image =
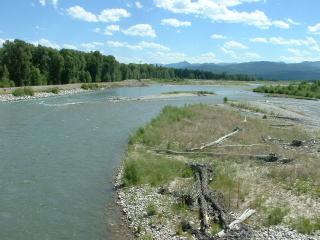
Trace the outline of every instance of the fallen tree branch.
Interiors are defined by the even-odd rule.
[[[294,121],[300,121],[300,119],[298,118],[290,117],[286,116],[274,115],[269,115],[269,117],[271,117],[280,119],[284,119]]]
[[[276,162],[278,161],[284,163],[288,163],[293,161],[293,159],[287,158],[283,158],[273,153],[272,153],[265,155],[244,154],[232,154],[226,153],[206,152],[191,152],[189,151],[185,152],[177,151],[166,149],[154,149],[155,152],[159,153],[163,153],[175,155],[204,155],[216,157],[237,157],[261,160],[265,162]]]
[[[228,225],[230,230],[235,229],[237,229],[238,225],[239,224],[243,222],[253,215],[253,214],[257,211],[252,209],[248,209],[246,210],[245,210],[241,216],[232,222]],[[222,237],[226,235],[226,234],[225,230],[220,231],[217,235],[218,237]]]
[[[287,127],[296,126],[293,124],[272,124],[269,126],[276,127]]]
[[[215,146],[211,146],[214,148],[223,148],[236,147],[240,147],[238,148],[244,147],[248,147],[263,146],[268,146],[265,144],[246,144],[248,145],[242,144],[244,145],[240,144],[234,144],[236,145],[231,145]]]
[[[221,143],[228,138],[236,134],[242,130],[238,127],[234,129],[233,132],[230,133],[225,135],[214,141],[209,143],[205,144],[198,148],[193,148],[189,150],[192,151],[202,150],[206,148],[211,146],[220,144]]]

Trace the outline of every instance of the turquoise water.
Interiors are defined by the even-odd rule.
[[[221,103],[224,96],[233,99],[258,99],[262,96],[248,91],[243,87],[176,86],[175,86],[153,86],[149,87],[122,88],[79,94],[71,96],[60,96],[43,99],[6,103],[0,103],[0,240],[43,240],[72,239],[83,240],[122,239],[117,230],[120,223],[119,211],[113,202],[112,179],[115,170],[119,165],[125,151],[128,137],[136,129],[158,114],[162,107],[169,104],[174,105],[183,105],[187,103],[203,102],[212,104]],[[191,97],[167,100],[129,101],[111,102],[105,100],[111,96],[126,97],[135,97],[149,95],[178,90],[202,90],[213,91],[217,95],[205,97]]]

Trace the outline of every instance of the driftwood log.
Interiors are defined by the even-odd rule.
[[[244,212],[241,216],[229,224],[227,222],[227,218],[226,213],[223,207],[219,202],[217,196],[210,190],[208,186],[209,182],[213,180],[213,173],[212,168],[208,165],[195,163],[190,165],[196,177],[196,181],[193,187],[189,196],[188,196],[190,204],[198,204],[199,208],[201,223],[200,230],[195,228],[189,223],[183,223],[183,230],[192,234],[198,239],[207,240],[219,239],[227,235],[230,230],[235,231],[239,230],[241,223],[247,219],[253,214],[255,213],[255,210],[249,209]],[[210,235],[210,221],[216,222],[220,225],[223,230],[214,236]]]
[[[225,213],[224,209],[216,199],[213,193],[208,186],[209,182],[212,181],[213,173],[212,169],[209,165],[195,163],[190,165],[196,177],[196,181],[193,187],[189,197],[191,201],[191,204],[199,204],[199,209],[201,221],[201,227],[200,231],[195,230],[191,225],[187,231],[188,231],[196,235],[198,239],[210,239],[209,233],[210,227],[210,219],[217,219],[219,224],[224,230],[228,230],[228,225],[226,220]]]
[[[215,157],[234,157],[252,159],[260,160],[266,162],[278,162],[287,163],[293,161],[293,159],[285,158],[284,158],[273,153],[268,154],[264,155],[244,154],[232,154],[226,153],[206,152],[198,152],[192,151],[194,152],[188,151],[177,151],[166,149],[154,149],[155,152],[176,155],[203,155]]]
[[[227,139],[228,138],[236,134],[241,131],[241,129],[237,127],[238,128],[235,128],[232,132],[225,135],[214,141],[203,145],[198,148],[193,148],[188,151],[196,151],[205,149],[205,148],[220,144],[221,143]]]

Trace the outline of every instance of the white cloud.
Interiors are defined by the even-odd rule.
[[[171,50],[167,47],[157,43],[151,42],[149,42],[143,41],[139,43],[139,47],[140,46],[144,49],[155,49],[163,51],[167,51]]]
[[[87,51],[99,50],[100,47],[104,46],[104,44],[100,42],[92,42],[88,43],[85,43],[81,44],[81,47]]]
[[[259,54],[252,52],[245,51],[249,49],[248,46],[236,41],[229,41],[225,43],[224,44],[221,48],[222,51],[227,55],[234,59],[239,59],[248,61],[251,60],[256,60],[261,58],[261,56]]]
[[[161,22],[162,25],[174,27],[184,27],[191,26],[191,22],[185,21],[180,21],[176,19],[162,19]]]
[[[119,47],[124,47],[126,43],[124,43],[116,41],[108,41],[107,44],[108,46],[112,47],[121,48]]]
[[[286,39],[282,37],[273,37],[269,38],[251,38],[250,40],[251,42],[266,43],[277,45],[299,46],[311,46],[318,45],[318,43],[314,38],[310,37],[308,37],[304,39]]]
[[[259,43],[267,43],[268,41],[269,40],[265,38],[261,38],[260,37],[256,38],[252,38],[251,37],[250,42]]]
[[[107,43],[108,46],[112,47],[123,48],[121,47],[127,48],[131,50],[138,50],[151,49],[159,51],[168,51],[171,50],[167,47],[163,45],[157,43],[145,41],[141,41],[140,43],[136,44],[128,44],[127,42],[109,41]]]
[[[39,41],[31,42],[35,45],[41,45],[47,47],[58,49],[60,49],[60,46],[59,45],[55,43],[50,41],[50,40],[43,38],[42,37]]]
[[[210,38],[215,39],[224,39],[228,38],[224,36],[219,34],[214,34],[210,36]]]
[[[120,30],[120,26],[118,25],[110,25],[106,27],[104,33],[106,35],[113,35],[114,32],[119,32]]]
[[[229,9],[232,7],[243,4],[245,2],[250,3],[254,2],[258,2],[260,0],[154,0],[156,6],[170,11],[174,13],[191,14],[202,17],[210,19],[214,21],[232,23],[242,23],[264,29],[268,29],[272,26],[283,28],[289,27],[284,22],[280,21],[274,21],[270,19],[266,16],[264,12],[257,10],[250,12],[241,12],[234,9]]]
[[[127,18],[131,16],[131,15],[127,10],[123,9],[106,9],[102,11],[98,17],[98,19],[102,22],[116,22],[120,20],[122,18]]]
[[[317,24],[312,26],[308,26],[308,32],[312,34],[320,34],[320,23]]]
[[[241,50],[248,49],[248,47],[241,43],[236,41],[229,41],[225,43],[224,42],[223,48],[227,49],[228,50]]]
[[[52,3],[55,8],[59,7],[58,6],[58,0],[52,0]]]
[[[97,22],[98,20],[96,16],[92,13],[86,10],[80,6],[74,6],[67,9],[68,16],[69,14],[73,19],[85,21],[90,22]]]
[[[263,58],[258,54],[253,52],[246,52],[244,55],[245,59],[250,60],[255,60]]]
[[[249,40],[252,42],[261,43],[265,43],[270,44],[284,46],[288,46],[292,48],[293,47],[303,47],[305,51],[306,50],[313,52],[320,52],[320,44],[312,37],[307,37],[304,39],[287,39],[280,37],[273,37],[269,38],[253,38]],[[304,56],[302,55],[300,54],[300,56]]]
[[[312,54],[313,53],[305,50],[302,50],[294,48],[289,48],[288,51],[290,55],[282,56],[279,59],[279,60],[287,62],[291,62],[295,63],[305,61],[319,61],[319,58],[317,58]]]
[[[133,36],[148,37],[152,37],[152,38],[156,37],[156,35],[155,31],[152,27],[151,25],[147,24],[139,24],[132,26],[125,30],[122,30],[123,33],[127,35]]]
[[[118,21],[122,18],[126,18],[131,16],[131,15],[127,10],[123,9],[106,9],[102,10],[100,14],[98,15],[95,14],[86,10],[82,7],[77,5],[78,6],[74,6],[67,9],[67,14],[71,16],[73,19],[85,21],[90,22],[99,22],[97,21],[106,22],[116,22]]]
[[[46,4],[46,0],[39,0],[39,3],[43,6],[47,5]]]
[[[294,19],[288,18],[286,20],[289,24],[294,25],[301,25],[301,23],[293,20]]]
[[[205,53],[195,57],[189,57],[188,61],[192,63],[208,63],[217,62],[217,60],[216,55],[212,52],[207,52],[209,53]]]
[[[39,0],[39,2],[42,6],[46,6],[49,1],[56,9],[58,6],[58,0]]]
[[[101,31],[101,29],[99,28],[94,28],[92,31],[95,33],[100,33]]]
[[[70,44],[63,44],[63,48],[76,50],[78,48],[74,45]]]
[[[143,8],[143,4],[142,6],[141,2],[137,1],[136,0],[135,5],[136,7],[140,9]]]
[[[291,26],[287,23],[283,21],[273,21],[273,25],[279,28],[284,29],[289,29],[290,27]]]

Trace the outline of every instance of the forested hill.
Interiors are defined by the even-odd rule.
[[[119,81],[129,79],[162,78],[171,79],[175,78],[194,79],[214,79],[237,80],[255,80],[255,78],[245,75],[238,74],[234,75],[222,74],[217,74],[207,71],[179,69],[165,67],[148,64],[126,64],[120,63],[112,56],[105,56],[97,51],[88,53],[74,50],[66,49],[58,50],[42,46],[36,46],[25,42],[21,40],[16,40],[12,41],[6,41],[0,49],[0,87],[39,85],[66,84],[71,83],[104,82]]]
[[[183,62],[165,65],[165,67],[169,67],[181,69],[187,69],[194,70],[209,71],[214,73],[218,73],[227,72],[230,74],[238,74],[251,75],[259,77],[270,80],[320,80],[320,62],[309,62],[293,63],[275,62],[261,61],[259,62],[231,63],[226,63],[216,64],[212,63],[198,64],[191,64],[187,62]]]

